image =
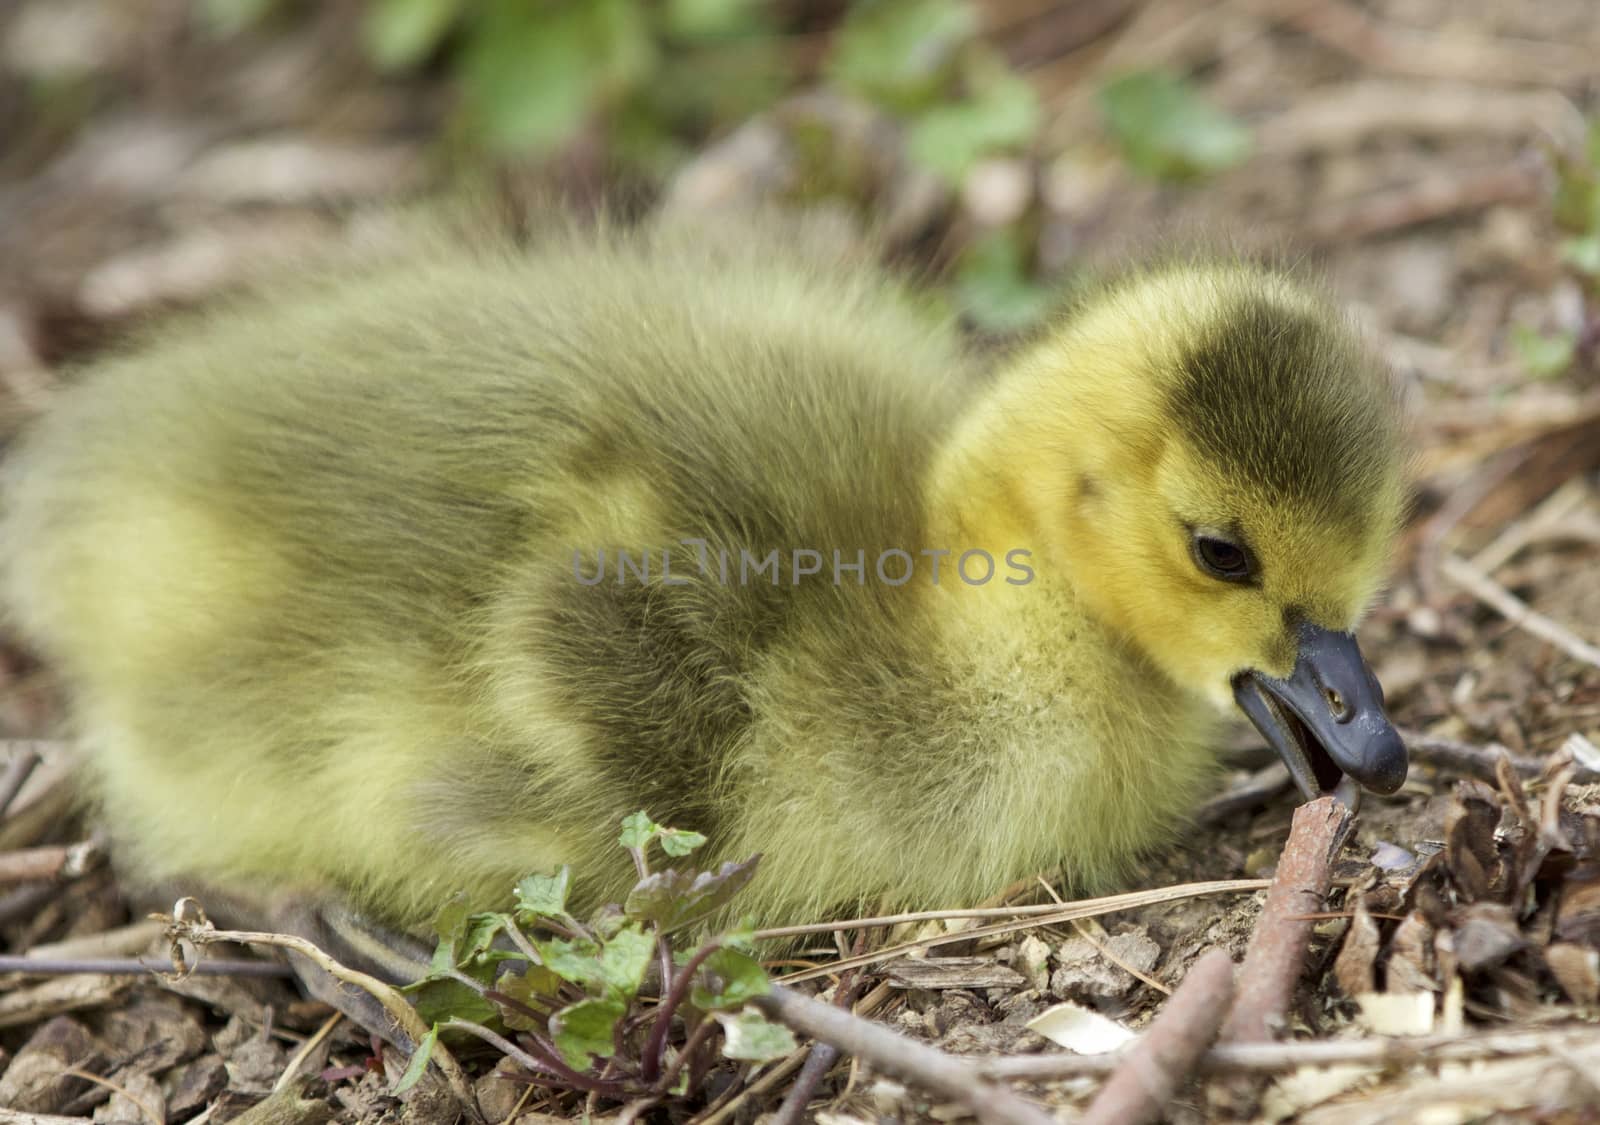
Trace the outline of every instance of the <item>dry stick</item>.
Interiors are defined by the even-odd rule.
[[[1468,773],[1490,782],[1496,781],[1498,762],[1503,758],[1508,761],[1514,772],[1522,777],[1538,777],[1551,765],[1552,759],[1512,754],[1505,746],[1495,743],[1480,746],[1456,740],[1406,732],[1403,737],[1412,758],[1437,766]],[[1600,771],[1580,765],[1572,780],[1580,784],[1600,783]]]
[[[379,979],[343,965],[313,943],[295,935],[266,932],[217,930],[202,914],[198,920],[183,916],[193,900],[181,900],[168,920],[168,932],[174,945],[176,964],[178,941],[187,941],[198,947],[223,942],[236,944],[267,945],[286,949],[299,954],[340,981],[361,989],[373,997],[416,1045],[425,1042],[430,1029],[417,1012],[397,990]],[[429,1060],[440,1069],[469,1119],[478,1122],[483,1120],[471,1083],[459,1064],[441,1042],[436,1042]]]
[[[1538,167],[1514,165],[1489,167],[1471,174],[1427,177],[1405,187],[1378,192],[1347,207],[1333,208],[1311,225],[1312,237],[1323,243],[1339,243],[1366,238],[1466,212],[1473,212],[1498,204],[1528,202],[1543,192],[1543,178]]]
[[[0,816],[4,816],[11,803],[42,759],[39,753],[31,746],[24,745],[14,752],[3,773],[0,773]]]
[[[1444,575],[1503,616],[1512,624],[1553,645],[1575,659],[1600,668],[1600,648],[1585,641],[1551,619],[1539,613],[1458,555],[1450,554],[1441,559],[1440,568]]]
[[[66,880],[78,878],[89,871],[101,859],[102,851],[98,841],[90,840],[70,845],[51,845],[20,849],[0,854],[0,884],[30,882],[42,880]]]
[[[1225,950],[1214,949],[1198,960],[1147,1031],[1119,1057],[1118,1065],[1081,1120],[1084,1125],[1124,1125],[1155,1121],[1215,1039],[1234,998],[1233,961]]]
[[[1284,1026],[1285,1016],[1304,965],[1304,958],[1315,922],[1299,917],[1321,911],[1330,883],[1332,863],[1352,828],[1354,812],[1330,795],[1298,807],[1264,907],[1245,955],[1238,996],[1221,1037],[1233,1042],[1269,1040]]]
[[[804,1120],[807,1106],[818,1085],[842,1055],[839,1049],[826,1042],[813,1043],[799,1074],[781,1106],[770,1118],[769,1125],[797,1125]]]
[[[933,912],[911,915],[789,927],[756,932],[758,938],[890,924],[906,919],[1023,915],[1022,920],[977,927],[968,930],[925,937],[891,946],[871,953],[851,957],[779,978],[786,984],[828,976],[850,968],[890,960],[919,949],[1034,928],[1212,894],[1253,892],[1268,887],[1269,880],[1244,879],[1200,882],[1071,902],[1061,905]]]
[[[984,1125],[1054,1125],[1052,1115],[983,1077],[971,1063],[905,1037],[882,1026],[778,985],[769,993],[752,1001],[765,1015],[801,1033],[863,1058],[875,1067],[964,1106]]]
[[[1197,1070],[1204,1075],[1275,1073],[1307,1067],[1354,1065],[1393,1067],[1545,1054],[1564,1047],[1592,1047],[1597,1032],[1591,1024],[1555,1030],[1481,1033],[1400,1038],[1301,1041],[1274,1043],[1227,1043],[1215,1045],[1199,1059]],[[1010,1080],[1059,1080],[1113,1072],[1133,1045],[1123,1051],[1105,1055],[1054,1054],[995,1058],[978,1062],[976,1068],[991,1078]]]
[[[145,975],[151,973],[171,973],[171,966],[129,958],[94,958],[60,959],[13,955],[0,956],[0,973],[47,976],[82,974],[115,975]],[[277,962],[215,959],[202,961],[185,969],[186,974],[244,977],[293,977],[293,970],[288,966]]]

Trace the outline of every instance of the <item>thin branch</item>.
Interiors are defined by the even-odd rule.
[[[1514,772],[1524,778],[1539,777],[1550,767],[1552,759],[1513,754],[1509,749],[1499,743],[1489,743],[1481,746],[1460,741],[1410,732],[1405,732],[1403,738],[1412,757],[1436,766],[1469,774],[1491,782],[1496,781],[1498,762],[1503,758],[1508,761]],[[1600,771],[1579,765],[1573,780],[1580,784],[1600,783]]]
[[[185,916],[191,905],[198,911],[198,904],[191,899],[182,899],[167,918],[169,939],[173,942],[175,964],[181,964],[179,941],[187,941],[198,947],[223,942],[280,947],[299,954],[338,980],[363,990],[373,997],[417,1046],[428,1037],[429,1029],[415,1010],[395,988],[370,975],[343,965],[310,941],[295,935],[266,932],[217,930],[201,911],[195,920]],[[470,1080],[444,1045],[436,1042],[429,1059],[443,1074],[466,1114],[474,1121],[481,1122],[482,1116]]]
[[[98,864],[103,857],[103,850],[98,841],[92,839],[69,845],[50,845],[21,849],[0,853],[0,884],[31,882],[41,880],[68,880],[81,877]]]
[[[841,1057],[841,1051],[829,1043],[815,1042],[811,1047],[799,1074],[778,1111],[771,1116],[768,1125],[798,1125],[805,1120],[806,1108],[818,1085]]]
[[[1304,968],[1304,957],[1315,923],[1299,917],[1321,911],[1329,888],[1332,864],[1349,833],[1355,816],[1350,808],[1332,796],[1325,796],[1298,807],[1266,901],[1246,953],[1237,1000],[1222,1034],[1229,1041],[1255,1041],[1272,1039],[1283,1026],[1287,1009]]]
[[[1197,1072],[1208,1075],[1274,1073],[1309,1067],[1359,1065],[1392,1068],[1416,1065],[1550,1054],[1564,1048],[1593,1046],[1596,1032],[1592,1024],[1572,1027],[1531,1031],[1496,1031],[1458,1035],[1255,1043],[1219,1043],[1199,1059]],[[1113,1072],[1136,1043],[1120,1051],[1101,1055],[1051,1054],[994,1058],[977,1062],[977,1069],[990,1078],[1010,1080],[1057,1080]]]
[[[1233,961],[1226,951],[1216,948],[1198,960],[1147,1031],[1123,1053],[1118,1066],[1082,1118],[1083,1125],[1135,1125],[1156,1120],[1215,1039],[1234,996]]]
[[[124,975],[144,975],[152,973],[170,973],[173,966],[131,958],[83,959],[53,959],[16,955],[0,955],[0,973],[49,976],[79,974]],[[288,965],[272,961],[205,959],[185,969],[185,974],[243,977],[262,977],[285,978],[294,976]]]
[[[1440,561],[1441,573],[1503,616],[1512,624],[1558,648],[1576,660],[1600,667],[1600,648],[1583,640],[1560,624],[1533,609],[1459,555],[1449,554]]]
[[[1105,944],[1098,940],[1081,920],[1073,919],[1072,924],[1077,934],[1092,946],[1100,955],[1120,969],[1166,996],[1172,996],[1172,990],[1162,982],[1150,976],[1117,955]],[[1052,885],[1041,876],[1038,881],[1053,900],[1059,905],[1065,905],[1065,901],[1059,896]]]
[[[1054,1125],[1052,1115],[983,1077],[971,1063],[905,1037],[875,1023],[783,987],[777,985],[769,993],[752,1001],[765,1015],[801,1033],[864,1059],[876,1068],[964,1106],[984,1125]]]
[[[3,817],[18,793],[29,778],[42,759],[40,753],[32,746],[24,743],[17,746],[0,777],[0,817]]]
[[[845,922],[783,928],[757,932],[757,937],[787,936],[798,931],[806,933],[897,924],[902,920],[913,921],[967,917],[1022,916],[1020,920],[993,924],[957,932],[925,937],[785,976],[780,981],[790,984],[834,974],[849,968],[880,963],[923,948],[1008,933],[1213,894],[1250,893],[1269,887],[1269,879],[1243,879],[1199,882],[1053,905],[921,913]]]
[[[74,1077],[91,1082],[125,1098],[147,1116],[154,1125],[165,1125],[165,1119],[146,1101],[133,1093],[124,1086],[108,1078],[75,1066],[68,1066],[60,1072],[63,1077]]]
[[[342,1012],[334,1011],[319,1027],[315,1033],[306,1039],[287,1062],[283,1071],[273,1085],[272,1092],[276,1093],[289,1085],[300,1068],[321,1043],[325,1041],[332,1032],[345,1017]]]

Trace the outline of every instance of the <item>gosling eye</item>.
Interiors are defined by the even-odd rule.
[[[1257,568],[1253,556],[1245,546],[1211,532],[1196,532],[1191,539],[1191,551],[1196,565],[1204,572],[1214,578],[1224,581],[1238,583],[1248,582],[1256,578]]]

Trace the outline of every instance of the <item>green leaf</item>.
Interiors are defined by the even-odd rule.
[[[671,829],[663,829],[658,839],[663,850],[667,855],[677,858],[686,856],[706,843],[708,838],[699,833],[685,830]]]
[[[463,10],[464,0],[374,0],[368,4],[362,31],[367,53],[381,69],[396,70],[416,65],[428,57],[457,22]]]
[[[424,1074],[438,1041],[438,1026],[433,1026],[415,1049],[404,1071],[390,1094],[397,1096],[406,1092],[418,1083]]]
[[[533,943],[545,966],[566,981],[586,987],[603,984],[605,979],[600,963],[601,947],[588,939],[554,940]]]
[[[758,961],[746,954],[735,950],[720,948],[705,961],[701,978],[695,982],[691,994],[692,1004],[704,1011],[737,1008],[755,997],[766,994],[771,988],[770,981]]]
[[[641,6],[633,0],[571,0],[551,5],[532,4],[524,0],[486,0],[473,22],[460,65],[468,106],[491,144],[504,150],[537,153],[552,151],[572,137],[593,110],[642,84],[653,72],[657,58]]]
[[[724,1056],[731,1059],[747,1061],[768,1061],[782,1057],[798,1048],[793,1035],[787,1027],[770,1022],[754,1009],[745,1009],[733,1015],[718,1014],[718,1018],[725,1031]]]
[[[456,966],[460,958],[459,951],[465,940],[471,914],[465,892],[457,892],[448,899],[435,915],[433,927],[439,939],[431,961],[431,971],[435,973],[443,972]]]
[[[961,306],[973,322],[984,331],[1003,334],[1024,329],[1041,320],[1058,303],[1057,293],[1030,278],[1026,259],[1016,232],[1001,229],[981,239],[967,249],[957,270],[955,287]]]
[[[431,1024],[444,1023],[453,1016],[479,1023],[494,1022],[500,1010],[477,991],[455,979],[446,978],[425,980],[409,987],[407,991],[413,1005],[424,1020]]]
[[[1535,377],[1550,378],[1560,376],[1570,369],[1576,354],[1576,334],[1569,332],[1543,333],[1519,323],[1511,328],[1511,342],[1528,372]]]
[[[751,880],[760,857],[755,856],[743,862],[727,861],[715,872],[690,873],[674,870],[656,872],[639,881],[628,895],[624,908],[628,918],[654,923],[665,933],[708,914],[725,904]]]
[[[538,1009],[546,1007],[542,1002],[558,997],[563,981],[559,976],[542,966],[528,965],[523,973],[507,973],[498,980],[495,991],[532,1008]],[[507,1026],[517,1030],[544,1030],[547,1021],[527,1014],[517,1009],[502,1004],[496,1006]]]
[[[1562,245],[1562,258],[1579,272],[1590,277],[1600,277],[1600,230],[1584,237],[1566,240]]]
[[[202,0],[201,6],[204,19],[214,33],[224,36],[238,33],[260,24],[276,7],[280,0]]]
[[[637,994],[655,948],[655,939],[637,926],[629,926],[617,932],[605,945],[599,959],[600,971],[606,985],[614,997],[632,1000]]]
[[[514,892],[518,911],[536,919],[542,917],[559,919],[565,916],[570,884],[570,868],[564,865],[555,875],[531,875],[519,881]]]
[[[926,110],[911,126],[907,139],[907,150],[912,159],[951,182],[959,183],[978,160],[994,152],[1026,146],[1035,136],[1039,121],[1039,107],[1035,91],[1026,80],[1009,75],[991,80],[973,100]]]
[[[602,940],[608,940],[621,930],[626,923],[626,917],[621,907],[612,902],[597,909],[589,921],[589,929]]]
[[[836,34],[828,68],[831,77],[842,86],[894,110],[907,111],[923,108],[936,100],[951,77],[958,48],[970,38],[976,29],[976,15],[971,5],[960,0],[867,0],[851,5],[847,17]]]
[[[553,1041],[569,1065],[580,1070],[587,1070],[591,1065],[590,1055],[608,1059],[615,1051],[614,1028],[626,1011],[625,1003],[612,998],[585,1000],[563,1009],[552,1018],[550,1026]]]
[[[730,36],[751,33],[759,28],[762,6],[757,0],[667,0],[664,13],[666,30],[672,37],[690,41],[725,38]]]
[[[1130,72],[1110,82],[1100,89],[1099,100],[1109,131],[1119,145],[1127,162],[1137,171],[1151,178],[1175,181],[1192,180],[1230,168],[1246,159],[1252,148],[1251,134],[1243,125],[1205,101],[1188,80],[1163,70]]]
[[[639,811],[624,818],[622,822],[622,830],[619,841],[623,847],[631,849],[644,849],[653,838],[662,830],[644,811]]]
[[[494,958],[493,941],[512,922],[508,915],[501,913],[478,913],[470,916],[457,950],[457,963],[465,963]]]

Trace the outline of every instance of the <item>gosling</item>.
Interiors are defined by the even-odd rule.
[[[81,375],[4,466],[0,577],[13,621],[61,674],[99,798],[125,860],[148,878],[347,905],[382,924],[415,931],[458,889],[485,909],[506,901],[518,876],[568,864],[587,903],[617,900],[633,877],[616,832],[631,811],[708,836],[705,859],[765,857],[741,908],[774,925],[861,909],[968,905],[1033,872],[1060,870],[1077,889],[1106,885],[1142,851],[1172,840],[1215,777],[1217,722],[1237,703],[1282,755],[1308,798],[1347,777],[1380,793],[1399,787],[1407,758],[1351,632],[1379,585],[1402,506],[1402,429],[1391,379],[1324,293],[1279,271],[1233,260],[1184,260],[1129,271],[1085,295],[989,375],[907,285],[771,221],[716,234],[673,227],[552,236],[531,250],[438,242],[389,265],[301,279],[174,324]]]

